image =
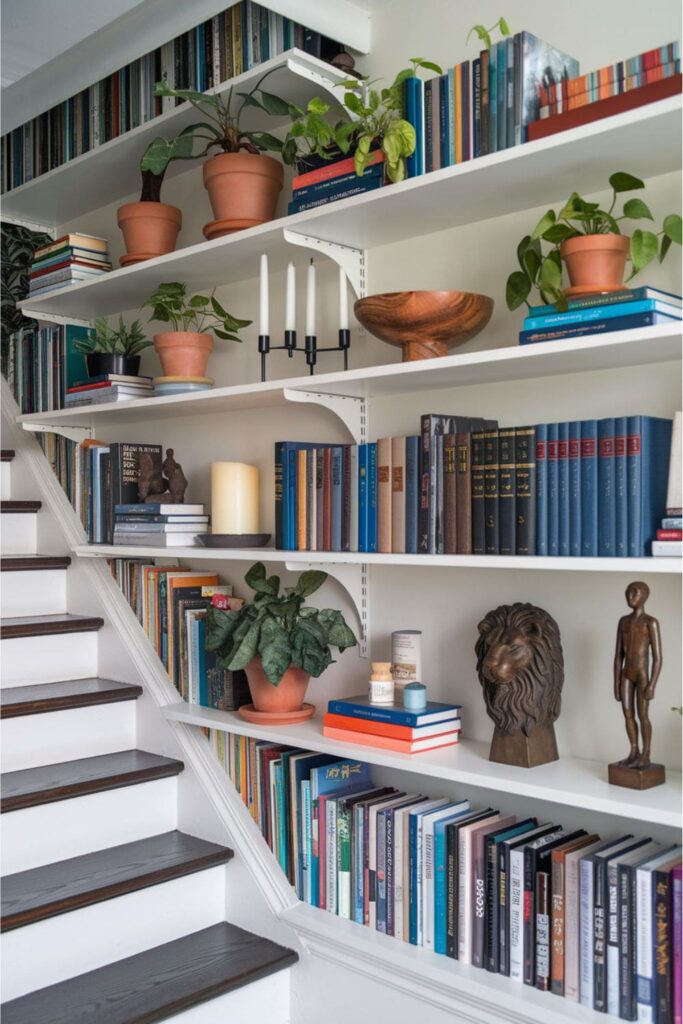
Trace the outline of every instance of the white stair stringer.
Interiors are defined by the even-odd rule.
[[[291,969],[286,969],[254,982],[169,1018],[169,1024],[243,1024],[290,1024],[291,1017],[289,1013],[291,981]]]
[[[81,633],[55,634],[33,637],[6,639],[0,641],[0,654],[2,662],[2,672],[0,676],[0,684],[2,688],[66,680],[74,680],[98,676],[98,631],[91,631]]]
[[[5,1001],[89,971],[218,923],[225,918],[225,865],[220,865],[88,906],[5,932],[1,939],[1,990]]]
[[[67,608],[67,586],[66,581],[67,569],[40,569],[36,570],[9,571],[2,574],[2,585],[0,589],[0,617],[24,616],[63,613]]]
[[[177,778],[170,777],[24,808],[5,813],[2,819],[3,851],[0,865],[3,875],[43,866],[47,864],[87,854],[94,850],[136,841],[177,829]]]
[[[26,554],[35,554],[37,550],[37,519],[38,513],[28,512],[17,513],[13,512],[3,512],[0,517],[1,523],[0,550],[3,555]]]

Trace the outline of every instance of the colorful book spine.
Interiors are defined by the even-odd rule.
[[[642,299],[625,301],[605,306],[601,305],[583,308],[572,309],[567,312],[526,317],[524,321],[524,330],[543,330],[549,328],[566,326],[579,323],[589,323],[596,320],[604,320],[648,312],[662,312],[673,317],[680,316],[680,306],[655,299]]]
[[[499,535],[498,552],[502,555],[516,555],[516,464],[515,431],[514,427],[498,430],[499,461],[498,511],[499,515]]]
[[[598,556],[616,557],[616,491],[615,480],[616,476],[615,457],[615,417],[609,417],[598,421]]]
[[[628,540],[628,553],[630,557],[640,557],[651,553],[651,544],[656,535],[659,521],[665,510],[672,425],[672,421],[644,416],[630,416],[627,423]]]
[[[558,425],[558,495],[559,517],[559,532],[558,549],[560,557],[568,557],[570,553],[570,502],[569,479],[569,422],[563,422]]]
[[[681,318],[658,312],[648,312],[618,317],[613,319],[605,318],[584,324],[568,325],[564,327],[542,330],[522,331],[519,336],[519,343],[524,345],[552,341],[557,341],[597,334],[603,334],[665,324],[672,324]]]
[[[417,553],[418,549],[420,468],[419,462],[421,437],[413,435],[405,438],[405,552],[410,553]]]
[[[548,521],[548,556],[559,556],[559,520],[560,516],[559,493],[559,424],[548,424],[547,458],[548,466],[548,483],[547,487],[548,499],[547,517]]]

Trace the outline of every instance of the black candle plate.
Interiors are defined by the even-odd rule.
[[[231,534],[219,534],[207,533],[196,535],[196,540],[203,546],[211,548],[239,548],[262,547],[266,545],[271,538],[271,534],[245,534],[241,535]]]

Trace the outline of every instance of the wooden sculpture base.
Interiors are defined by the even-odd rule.
[[[652,763],[646,768],[641,768],[630,766],[616,762],[608,765],[608,780],[610,784],[638,790],[645,790],[665,783],[665,766]]]
[[[559,758],[553,724],[539,724],[534,727],[528,737],[520,730],[510,734],[502,732],[497,726],[495,729],[490,750],[489,760],[493,762],[530,768],[554,761]]]
[[[402,361],[405,362],[448,356],[448,347],[445,342],[435,341],[428,339],[422,339],[418,340],[404,342],[402,348]]]

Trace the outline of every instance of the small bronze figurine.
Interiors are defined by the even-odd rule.
[[[620,762],[610,764],[608,768],[609,783],[636,789],[647,789],[665,782],[664,765],[651,763],[651,750],[652,728],[649,717],[649,703],[653,699],[662,664],[661,639],[658,620],[646,613],[644,607],[650,593],[649,588],[644,582],[634,581],[629,584],[625,593],[627,604],[632,609],[631,613],[621,618],[618,624],[614,665],[614,696],[622,705],[630,748],[628,756]],[[642,744],[639,749],[639,725]]]
[[[150,453],[140,452],[138,459],[138,489],[140,501],[144,503],[154,503],[163,502],[175,504],[184,503],[184,497],[188,484],[181,467],[174,459],[174,449],[166,449],[166,458],[162,465]]]
[[[174,449],[167,449],[166,456],[162,468],[168,483],[168,499],[170,503],[184,503],[184,495],[188,485],[188,482],[183,473],[181,465],[174,460]]]
[[[479,638],[476,645],[477,669],[488,714],[496,724],[488,759],[495,762],[525,767],[532,767],[559,759],[553,723],[559,716],[564,675],[563,656],[558,625],[546,611],[530,604],[517,603],[499,607],[489,612],[479,624]]]
[[[166,490],[166,482],[163,477],[159,460],[148,452],[138,452],[138,494],[140,502],[153,502],[158,500],[158,496]]]

